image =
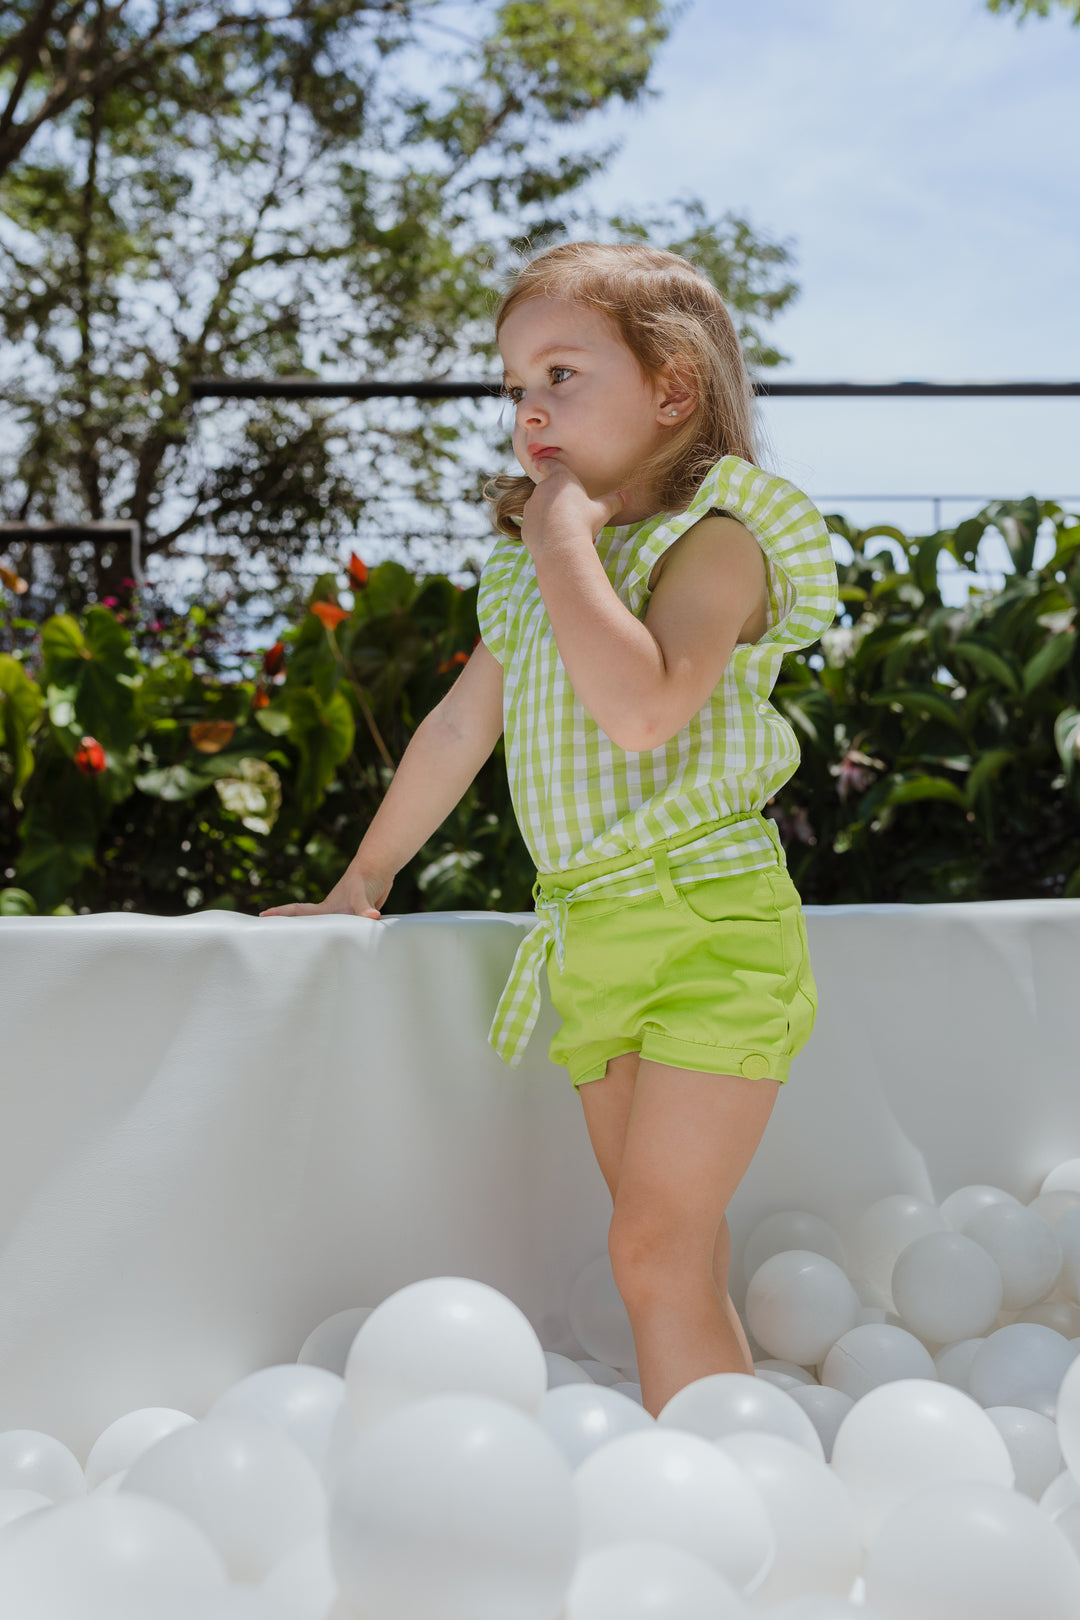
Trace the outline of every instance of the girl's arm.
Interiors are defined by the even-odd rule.
[[[502,730],[503,668],[481,641],[447,695],[416,729],[380,806],[342,878],[321,904],[293,903],[261,912],[261,916],[348,913],[377,917],[396,876],[453,811],[492,752]]]

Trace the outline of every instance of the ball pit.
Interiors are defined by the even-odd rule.
[[[56,1437],[30,1429],[0,1431],[0,1614],[36,1620],[742,1620],[1077,1620],[1080,1598],[1080,1334],[1066,1334],[1080,1312],[1080,1159],[1054,1169],[1028,1206],[1000,1188],[976,1183],[954,1189],[939,1205],[902,1193],[868,1204],[842,1231],[811,1210],[775,1210],[758,1221],[732,1260],[742,1270],[755,1373],[713,1373],[680,1389],[654,1417],[642,1406],[631,1330],[605,1255],[592,1260],[573,1281],[566,1309],[581,1356],[545,1347],[522,1310],[497,1289],[470,1277],[432,1276],[313,1324],[295,1363],[264,1366],[225,1387],[200,1417],[173,1407],[135,1407],[102,1429],[82,1461]]]

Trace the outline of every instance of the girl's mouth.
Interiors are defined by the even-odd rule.
[[[559,447],[555,446],[539,445],[530,445],[527,446],[527,452],[532,460],[536,462],[559,453]]]

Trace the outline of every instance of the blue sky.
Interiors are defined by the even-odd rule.
[[[598,207],[660,205],[680,194],[697,195],[715,216],[731,208],[773,238],[791,239],[802,296],[772,324],[776,343],[792,360],[774,375],[820,380],[972,380],[1080,378],[1080,31],[1061,17],[1017,23],[963,0],[691,0],[659,59],[654,83],[661,96],[639,109],[617,108],[592,127],[624,141],[620,155],[589,191]],[[1080,400],[790,401],[764,406],[776,469],[816,496],[855,493],[1080,495]],[[874,502],[847,508],[856,519],[888,518],[914,529],[930,528],[930,507]],[[972,509],[970,502],[943,508],[947,522]]]

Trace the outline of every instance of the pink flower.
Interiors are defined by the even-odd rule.
[[[119,599],[114,596],[108,596],[102,600],[102,605],[109,609],[119,605]]]

